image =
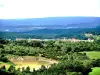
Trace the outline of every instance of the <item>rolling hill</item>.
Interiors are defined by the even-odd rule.
[[[79,28],[94,28],[100,25],[100,17],[47,17],[45,18],[36,18],[22,19],[0,19],[0,31],[18,31],[16,32],[25,31],[37,29],[64,29]]]

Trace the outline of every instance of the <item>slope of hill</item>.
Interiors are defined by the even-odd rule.
[[[0,21],[1,25],[5,25],[6,26],[11,25],[9,26],[22,25],[62,25],[75,24],[90,24],[94,23],[92,24],[96,23],[100,23],[100,17],[48,17],[46,18],[36,18],[22,19],[1,19]]]
[[[100,25],[100,17],[49,17],[45,18],[36,18],[22,19],[1,19],[0,22],[0,31],[13,31],[11,32],[15,31],[19,32],[21,31],[25,31],[37,29],[64,29],[79,28],[94,28]]]

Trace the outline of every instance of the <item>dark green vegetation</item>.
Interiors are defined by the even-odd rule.
[[[0,61],[5,62],[9,62],[9,61],[6,56],[7,55],[9,54],[13,56],[13,55],[24,56],[37,56],[49,58],[54,59],[60,62],[57,64],[52,64],[51,67],[47,68],[44,66],[40,66],[42,67],[38,70],[35,70],[33,67],[33,71],[30,71],[30,67],[28,66],[26,69],[23,67],[21,72],[19,67],[17,70],[16,70],[14,66],[12,64],[7,70],[5,66],[2,66],[0,69],[0,74],[3,75],[87,75],[91,72],[93,67],[100,67],[100,58],[96,59],[92,59],[88,57],[87,53],[83,52],[84,51],[88,52],[89,51],[100,51],[100,42],[98,42],[100,37],[98,36],[99,37],[95,36],[93,38],[95,37],[95,41],[93,42],[84,41],[76,42],[71,42],[58,40],[52,41],[36,41],[20,40],[19,41],[13,40],[9,40],[11,41],[0,39],[0,54],[1,56]]]
[[[64,38],[64,37],[69,38],[83,39],[84,40],[89,39],[83,35],[86,33],[89,33],[95,35],[100,35],[100,27],[96,27],[98,28],[82,28],[68,29],[38,29],[30,31],[22,32],[0,32],[0,37],[4,39],[12,39],[13,40],[17,38],[23,38],[27,39],[31,38],[46,39],[51,39]]]
[[[0,55],[0,61],[5,62],[9,62],[9,61],[4,55]]]

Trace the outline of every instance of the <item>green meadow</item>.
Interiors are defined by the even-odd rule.
[[[92,59],[100,59],[100,51],[91,51],[87,52],[84,52],[85,53],[86,53],[89,58]],[[82,52],[82,53],[83,53],[83,52]]]
[[[89,73],[89,75],[100,75],[100,67],[94,67],[96,68],[92,68],[92,72]]]

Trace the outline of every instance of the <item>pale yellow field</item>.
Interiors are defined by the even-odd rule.
[[[23,66],[25,68],[29,66],[31,71],[33,71],[33,69],[37,70],[37,69],[41,68],[42,64],[43,65],[48,68],[48,66],[49,68],[51,64],[56,63],[58,62],[55,60],[44,58],[40,57],[36,58],[38,57],[26,56],[21,57],[23,56],[21,56],[17,56],[19,57],[15,57],[9,60],[11,61],[11,62],[15,64],[15,68],[18,69],[19,67],[21,71]],[[7,69],[9,68],[10,64],[6,63],[1,63],[0,66],[1,66],[5,65]]]
[[[50,66],[50,63],[48,62],[35,60],[29,60],[31,61],[27,60],[24,60],[20,61],[11,61],[15,64],[16,70],[18,68],[22,68],[22,67],[26,68],[28,65],[32,71],[34,67],[36,70],[40,68],[41,68],[42,65],[47,66],[45,67]]]

